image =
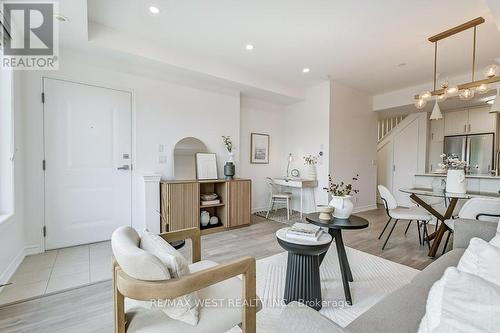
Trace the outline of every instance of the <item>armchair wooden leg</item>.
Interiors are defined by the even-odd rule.
[[[125,316],[124,297],[118,290],[116,283],[116,277],[118,266],[116,260],[113,258],[112,286],[113,290],[113,303],[114,319],[114,323],[115,333],[125,333]]]
[[[243,275],[243,293],[242,297],[244,301],[243,311],[242,332],[245,333],[256,333],[256,309],[257,305],[256,288],[256,264],[254,259],[253,263],[249,266],[247,270]]]

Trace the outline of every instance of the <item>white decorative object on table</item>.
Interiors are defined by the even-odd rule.
[[[201,214],[200,218],[200,222],[202,226],[207,226],[210,222],[210,215],[208,211],[202,211]]]
[[[446,187],[446,192],[451,193],[458,193],[465,194],[466,192],[466,184],[465,171],[463,170],[448,170],[447,176]]]
[[[353,211],[354,206],[352,202],[352,197],[350,196],[333,196],[333,197],[329,204],[332,208],[334,206],[333,217],[343,219],[348,219],[351,215]]]
[[[309,179],[313,179],[313,180],[317,178],[316,163],[317,165],[317,156],[307,155],[303,156],[305,167],[306,165],[306,177]]]
[[[209,223],[211,225],[217,225],[219,222],[219,220],[217,216],[212,216],[211,218],[210,216]]]
[[[334,207],[333,217],[341,219],[348,219],[351,215],[353,211],[354,205],[352,201],[352,196],[360,192],[352,187],[354,186],[350,183],[345,183],[342,181],[339,183],[334,183],[330,174],[329,176],[328,187],[324,188],[331,196],[332,194],[332,199],[329,204],[330,206]],[[359,175],[352,178],[353,183],[359,179]]]
[[[447,170],[446,192],[452,193],[465,194],[467,190],[466,189],[465,169],[467,166],[467,162],[460,160],[457,155],[451,155],[441,154],[440,156],[443,161],[439,164],[439,168]]]
[[[320,214],[319,215],[319,219],[327,221],[331,220],[332,213],[334,209],[332,206],[328,205],[318,205],[317,208]]]

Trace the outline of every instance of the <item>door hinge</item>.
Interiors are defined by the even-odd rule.
[[[45,172],[46,168],[46,160],[43,160],[42,163],[42,170],[44,170]]]
[[[45,227],[44,225],[42,230],[43,234],[43,237],[46,237],[47,233],[46,225]]]
[[[41,94],[41,99],[42,103],[45,103],[45,94],[43,91]]]
[[[393,172],[397,171],[396,170],[396,166],[394,164],[393,166]]]

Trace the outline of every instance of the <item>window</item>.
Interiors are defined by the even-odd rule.
[[[13,105],[13,71],[5,70],[0,70],[0,222],[4,221],[8,217],[13,214],[14,208],[14,196],[13,177],[14,173],[13,162],[14,158],[13,125],[14,120]]]

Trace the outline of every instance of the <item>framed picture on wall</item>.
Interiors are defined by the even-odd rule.
[[[218,178],[217,171],[217,161],[215,153],[196,153],[196,175],[198,180],[216,179]]]
[[[251,133],[251,151],[250,162],[253,164],[269,164],[269,156],[270,136],[266,134],[255,133]]]

